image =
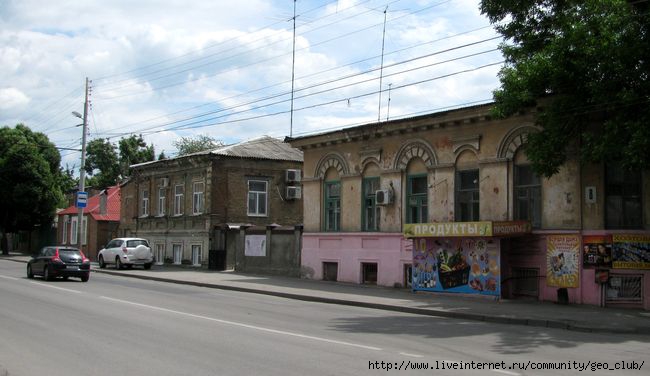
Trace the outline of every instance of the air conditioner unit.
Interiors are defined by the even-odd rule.
[[[290,186],[286,187],[286,199],[289,200],[300,199],[301,197],[301,187],[295,186]]]
[[[393,201],[393,195],[392,190],[388,189],[384,189],[380,190],[377,190],[375,193],[376,205],[387,205],[392,203]]]
[[[295,169],[289,169],[285,171],[285,181],[288,182],[300,182],[301,180],[301,170]]]
[[[160,186],[163,187],[167,187],[169,184],[169,178],[161,178],[160,181]]]

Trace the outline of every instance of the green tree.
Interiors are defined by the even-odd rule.
[[[137,136],[133,135],[129,137],[120,139],[119,144],[119,159],[120,173],[122,177],[130,176],[130,166],[136,164],[155,160],[154,146],[148,146],[141,135]]]
[[[494,92],[496,116],[507,116],[530,107],[539,107],[537,122],[542,131],[529,136],[526,153],[536,171],[544,176],[553,176],[568,157],[577,156],[582,162],[621,161],[626,168],[647,169],[650,161],[650,107],[648,103],[650,99],[650,3],[645,1],[602,0],[570,1],[548,0],[483,0],[480,5],[482,13],[486,14],[506,40],[501,46],[506,62],[499,75],[501,87]]]
[[[90,175],[85,185],[101,189],[115,185],[119,178],[120,172],[118,162],[118,157],[115,146],[107,139],[99,138],[89,142],[87,146],[87,154],[85,164],[85,172]]]
[[[62,179],[59,165],[61,158],[57,149],[42,132],[33,132],[26,126],[19,124],[14,128],[4,127],[0,129],[0,198],[0,235],[2,239],[0,243],[4,254],[8,253],[6,233],[21,231],[29,231],[38,225],[48,225],[52,222],[57,205],[63,198],[60,184]]]
[[[173,144],[178,150],[178,156],[180,156],[203,151],[210,150],[223,146],[223,142],[207,135],[199,135],[193,138],[189,137],[183,137],[179,140],[173,142]]]

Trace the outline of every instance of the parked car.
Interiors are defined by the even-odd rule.
[[[27,277],[32,279],[36,275],[41,275],[43,279],[48,281],[60,276],[65,279],[72,277],[80,278],[83,283],[89,280],[91,264],[89,259],[85,257],[82,251],[76,248],[65,246],[45,246],[27,263]]]
[[[146,269],[150,269],[154,261],[153,255],[151,249],[147,240],[139,238],[115,238],[108,243],[98,254],[98,261],[100,268],[105,268],[107,264],[114,264],[116,269],[121,269],[125,267],[131,267],[134,265],[141,265]]]

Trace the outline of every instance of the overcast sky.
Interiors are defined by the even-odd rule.
[[[0,126],[13,126],[20,122],[47,135],[59,148],[81,148],[81,129],[71,111],[83,112],[85,77],[92,81],[91,109],[88,118],[88,139],[107,138],[114,142],[131,134],[142,134],[158,155],[163,150],[168,157],[176,154],[172,141],[202,133],[231,144],[264,135],[279,137],[305,135],[322,131],[433,112],[490,101],[498,83],[497,75],[502,57],[496,49],[500,41],[486,18],[479,13],[478,0],[297,0],[296,21],[293,123],[291,119],[294,2],[290,0],[194,0],[139,0],[0,0]],[[78,168],[80,152],[62,150],[65,165]]]

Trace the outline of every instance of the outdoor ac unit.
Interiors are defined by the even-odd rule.
[[[301,180],[301,170],[295,169],[288,169],[287,171],[286,169],[285,180],[287,182],[300,182]]]
[[[160,186],[163,187],[167,187],[169,183],[169,179],[167,178],[161,178],[160,181]]]
[[[377,205],[387,205],[392,203],[393,201],[393,197],[392,190],[388,189],[381,189],[383,190],[378,190],[375,192],[376,204]]]
[[[301,197],[301,187],[295,186],[290,186],[286,187],[286,199],[289,200],[300,199]]]

